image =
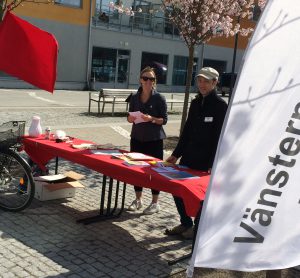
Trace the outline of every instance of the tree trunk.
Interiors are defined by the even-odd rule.
[[[180,130],[180,134],[182,133],[186,120],[187,116],[189,101],[190,90],[192,77],[194,57],[194,45],[193,45],[188,48],[189,50],[189,57],[188,64],[187,77],[185,91],[185,95],[183,108],[182,115]]]

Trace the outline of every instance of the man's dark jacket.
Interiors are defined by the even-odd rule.
[[[190,168],[205,171],[212,167],[224,119],[226,114],[227,106],[226,102],[222,98],[218,96],[214,89],[210,94],[204,97],[200,93],[192,100],[188,115],[188,117],[178,143],[173,153],[174,157],[181,158],[180,164],[188,166]]]

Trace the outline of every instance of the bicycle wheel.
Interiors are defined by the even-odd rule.
[[[24,209],[29,206],[34,196],[35,190],[35,186],[32,175],[31,169],[27,163],[23,159],[19,154],[9,149],[1,149],[0,152],[0,208],[7,211],[11,211],[15,212],[20,211]]]

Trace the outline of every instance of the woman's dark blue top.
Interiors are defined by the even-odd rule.
[[[133,94],[130,100],[129,108],[129,112],[133,112],[138,111],[142,112],[142,113],[150,115],[156,118],[163,118],[163,126],[167,123],[168,118],[167,111],[167,106],[165,97],[159,94],[157,91],[153,90],[152,94],[146,103],[141,102],[141,93],[139,90],[137,93]],[[166,135],[162,125],[158,125],[154,123],[150,122],[143,122],[145,123],[133,124],[131,132],[131,137],[142,142],[161,140],[166,138]]]

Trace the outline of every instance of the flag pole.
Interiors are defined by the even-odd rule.
[[[238,41],[238,33],[235,34],[234,44],[234,48],[232,64],[231,76],[230,81],[229,96],[228,103],[230,103],[231,95],[232,97],[232,92],[234,85],[235,68],[236,61],[236,57]],[[240,22],[240,15],[237,20],[238,25]]]

